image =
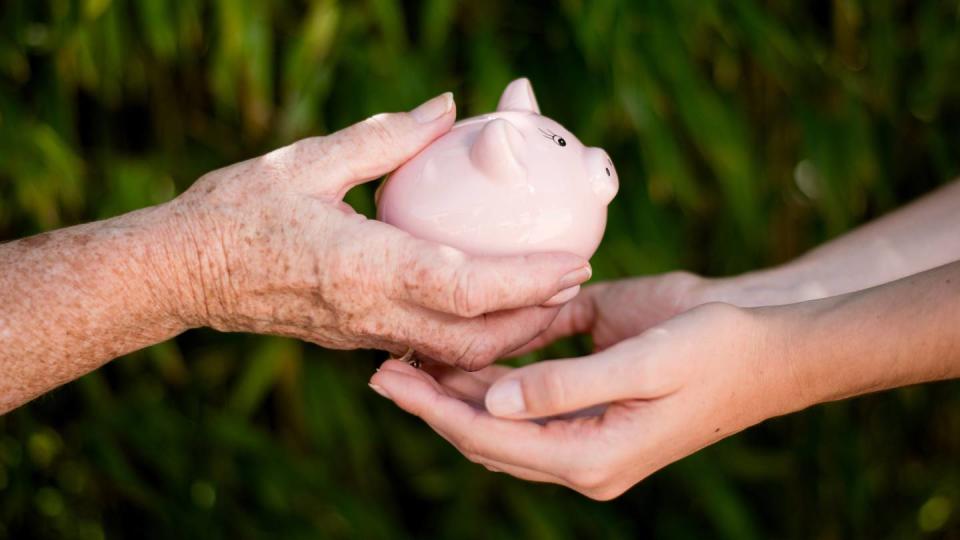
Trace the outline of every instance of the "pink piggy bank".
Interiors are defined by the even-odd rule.
[[[541,115],[529,81],[524,78],[511,82],[503,93],[496,112],[460,121],[448,132],[390,175],[378,194],[378,218],[418,237],[449,245],[476,255],[508,255],[563,250],[589,259],[599,245],[606,223],[606,208],[618,190],[618,177],[611,160],[603,149],[585,147],[575,136],[555,121]]]

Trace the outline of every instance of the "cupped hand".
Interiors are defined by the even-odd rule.
[[[794,409],[797,402],[796,385],[782,356],[784,339],[760,308],[747,310],[724,304],[715,303],[698,306],[588,357],[541,362],[513,370],[496,365],[472,374],[444,367],[421,370],[390,360],[372,377],[371,386],[402,408],[418,416],[473,461],[523,479],[565,485],[595,499],[605,500],[615,497],[655,471],[706,446],[765,419]]]
[[[292,336],[333,348],[378,348],[401,354],[411,347],[424,357],[470,369],[481,367],[533,338],[551,323],[559,304],[571,298],[590,274],[588,262],[577,256],[559,253],[511,257],[471,257],[455,249],[418,239],[382,222],[366,219],[343,202],[344,194],[352,187],[392,171],[451,128],[456,116],[452,95],[443,94],[408,113],[380,114],[329,136],[309,138],[254,159],[211,172],[169,205],[178,225],[170,240],[171,265],[179,267],[177,314],[190,326],[209,326],[226,331],[244,331]]]
[[[563,337],[580,334],[590,334],[597,350],[602,350],[627,338],[632,337],[657,324],[693,307],[709,302],[715,296],[714,281],[688,272],[677,271],[663,274],[625,279],[594,284],[584,288],[573,300],[563,306],[559,314],[545,331],[528,343],[511,353],[511,357],[537,350]]]

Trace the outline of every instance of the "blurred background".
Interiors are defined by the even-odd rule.
[[[726,275],[779,263],[944,183],[960,171],[960,2],[951,1],[847,0],[676,0],[454,1],[6,0],[0,3],[0,241],[166,202],[210,170],[310,135],[328,133],[376,112],[407,109],[444,90],[455,91],[462,116],[490,111],[509,79],[530,76],[544,112],[613,156],[622,180],[604,243],[593,261],[597,280],[683,268],[711,275]],[[820,407],[759,426],[662,470],[613,503],[597,503],[557,487],[523,483],[469,463],[425,426],[368,390],[366,380],[385,355],[372,352],[335,352],[284,339],[196,331],[119,360],[0,419],[0,538],[636,538],[960,538],[960,382],[909,388]],[[351,191],[348,202],[371,214],[373,184]],[[575,340],[555,345],[545,355],[582,353],[589,344]]]

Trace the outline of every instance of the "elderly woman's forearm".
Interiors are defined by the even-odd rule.
[[[55,231],[0,245],[0,375],[0,413],[6,412],[44,392],[80,376],[121,355],[175,336],[186,328],[188,318],[182,299],[192,297],[191,282],[182,278],[183,262],[171,247],[176,234],[171,225],[177,220],[170,206],[165,205],[142,210],[107,220]]]
[[[169,204],[0,246],[0,413],[87,372],[120,355],[163,340],[191,327],[287,336],[338,349],[377,348],[400,354],[411,349],[433,360],[469,367],[484,366],[533,338],[554,319],[558,308],[550,301],[590,278],[589,262],[574,254],[550,253],[497,257],[471,256],[456,249],[419,239],[383,222],[367,219],[342,202],[346,190],[396,169],[450,129],[457,113],[450,93],[429,100],[410,113],[383,113],[325,137],[310,137],[257,157],[207,173]]]

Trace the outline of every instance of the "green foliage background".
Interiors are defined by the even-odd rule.
[[[622,183],[604,243],[594,260],[596,280],[685,268],[715,276],[782,262],[955,177],[960,167],[960,1],[568,0],[553,2],[345,0],[6,0],[0,4],[0,239],[10,239],[167,201],[203,173],[308,135],[327,133],[378,111],[406,109],[443,90],[454,89],[463,116],[491,110],[503,86],[516,75],[532,78],[543,110],[593,145],[606,147],[617,164]],[[824,406],[764,424],[665,469],[612,503],[596,503],[557,487],[527,484],[473,466],[421,424],[369,391],[365,383],[382,354],[330,352],[289,340],[198,331],[116,361],[106,368],[0,418],[0,538],[589,538],[893,538],[960,536],[960,385],[942,383]],[[350,193],[350,203],[369,214],[373,185]],[[583,342],[556,345],[548,354],[573,354]]]

